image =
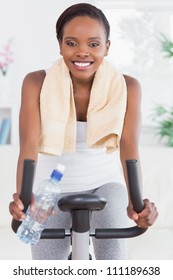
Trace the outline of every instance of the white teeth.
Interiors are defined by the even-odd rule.
[[[90,66],[91,63],[89,62],[74,62],[75,65],[79,67],[86,67]]]

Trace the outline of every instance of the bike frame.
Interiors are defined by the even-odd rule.
[[[144,233],[148,229],[140,228],[136,226],[128,228],[113,228],[109,229],[101,228],[97,229],[93,232],[90,231],[90,220],[92,212],[102,210],[106,204],[106,200],[102,197],[90,194],[79,194],[77,195],[72,195],[66,196],[62,198],[58,201],[58,207],[63,211],[68,211],[71,213],[72,225],[71,229],[67,230],[63,229],[46,229],[42,231],[41,239],[60,239],[65,238],[70,236],[72,244],[72,251],[70,259],[75,260],[87,260],[91,259],[89,252],[90,236],[94,237],[98,239],[127,238],[135,237]],[[138,213],[142,211],[143,207],[143,201],[141,195],[138,174],[138,164],[137,160],[127,160],[126,162],[129,186],[130,195],[134,210]],[[24,164],[22,185],[20,197],[24,204],[24,211],[25,213],[30,203],[32,191],[33,179],[35,162],[32,160],[25,160]],[[12,222],[12,229],[16,234],[18,226],[22,223],[13,219]]]

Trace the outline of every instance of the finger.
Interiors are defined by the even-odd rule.
[[[16,193],[14,193],[13,196],[14,202],[20,210],[23,210],[24,208],[24,206],[21,200],[20,199],[18,194]]]
[[[134,210],[130,210],[128,213],[129,218],[135,221],[138,220],[138,215]]]
[[[14,219],[19,220],[23,220],[25,217],[24,213],[20,210],[14,202],[15,201],[11,202],[10,201],[9,207],[9,211],[11,215],[12,215]]]
[[[139,225],[137,226],[146,227],[152,226],[155,222],[158,216],[158,213],[157,208],[156,208],[154,203],[151,203],[150,208],[150,210],[147,215],[142,217],[139,214],[139,219],[135,222]]]
[[[152,210],[148,220],[147,221],[148,225],[150,226],[154,224],[158,216],[158,212],[156,207],[154,203],[151,203],[151,206]]]
[[[151,216],[153,212],[153,209],[154,203],[151,203],[148,199],[144,199],[144,209],[139,213],[138,214],[140,218],[152,217]]]

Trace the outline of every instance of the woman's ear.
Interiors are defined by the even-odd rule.
[[[62,55],[62,44],[59,40],[59,45],[60,55]]]
[[[111,44],[110,40],[107,40],[106,45],[106,49],[105,56],[107,56],[109,51],[110,45]]]

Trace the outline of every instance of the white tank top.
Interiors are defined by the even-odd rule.
[[[81,122],[77,121],[77,135],[76,152],[71,154],[64,154],[61,156],[55,156],[49,155],[39,154],[35,182],[34,186],[38,186],[39,183],[43,180],[49,178],[50,174],[57,164],[58,163],[64,164],[66,168],[61,184],[62,189],[63,193],[70,192],[76,192],[85,191],[89,190],[94,189],[104,184],[111,182],[115,182],[125,184],[121,166],[119,158],[119,153],[118,151],[108,154],[106,152],[106,148],[98,149],[92,149],[88,147],[86,142],[87,122]]]

